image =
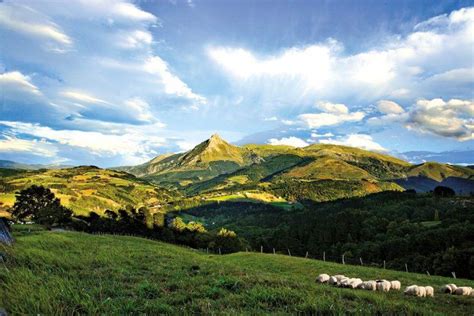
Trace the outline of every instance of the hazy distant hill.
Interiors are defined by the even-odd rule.
[[[7,160],[0,160],[0,168],[13,169],[35,170],[42,169],[58,169],[70,167],[72,166],[65,165],[47,164],[49,165],[37,164],[25,164]]]

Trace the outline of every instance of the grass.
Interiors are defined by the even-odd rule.
[[[435,298],[406,297],[400,292],[381,293],[339,288],[317,284],[313,281],[319,273],[342,274],[367,279],[383,278],[400,280],[403,286],[411,284],[439,286],[454,279],[356,266],[344,265],[279,255],[248,253],[238,253],[224,256],[212,255],[181,247],[134,237],[104,235],[100,236],[74,232],[49,232],[34,228],[29,233],[24,225],[14,232],[17,241],[13,248],[7,250],[5,267],[0,266],[0,305],[11,315],[24,314],[156,314],[160,313],[179,314],[200,313],[237,314],[286,313],[312,313],[316,312],[372,314],[379,313],[414,314],[439,314],[466,315],[474,313],[474,297],[460,297],[436,293]],[[474,286],[474,281],[457,279],[456,284]]]

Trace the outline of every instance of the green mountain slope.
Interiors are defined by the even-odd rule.
[[[239,147],[229,144],[215,134],[210,138],[186,153],[160,156],[140,166],[123,169],[152,182],[181,190],[192,195],[211,192],[230,193],[245,190],[269,190],[279,195],[283,191],[293,192],[287,196],[324,200],[349,196],[357,196],[387,190],[401,190],[405,187],[425,191],[433,190],[437,183],[444,184],[444,179],[459,192],[471,192],[470,182],[474,177],[474,171],[468,168],[434,163],[427,163],[415,166],[405,161],[388,155],[345,146],[325,144],[315,144],[302,148],[252,144]]]
[[[90,166],[83,166],[73,168],[53,170],[24,171],[0,177],[0,208],[4,210],[15,202],[15,192],[35,184],[44,186],[51,189],[64,205],[71,208],[78,215],[87,215],[91,210],[101,215],[106,209],[115,210],[129,205],[137,208],[143,206],[156,209],[162,204],[174,197],[176,193],[151,185],[145,181],[125,172],[106,170]]]
[[[465,297],[436,293],[434,298],[407,297],[399,291],[379,292],[340,288],[317,284],[314,280],[319,273],[340,274],[365,279],[384,279],[401,281],[403,287],[413,284],[430,285],[438,289],[441,285],[454,282],[452,278],[448,278],[327,262],[272,254],[242,253],[221,256],[208,254],[185,248],[141,238],[106,235],[101,236],[72,232],[28,231],[24,228],[14,234],[17,241],[13,248],[7,250],[5,264],[0,267],[1,284],[0,291],[0,304],[10,315],[35,314],[104,314],[108,315],[125,314],[278,314],[313,314],[319,312],[327,314],[425,314],[468,315],[474,312],[474,297]],[[473,280],[456,279],[457,285],[474,286]]]

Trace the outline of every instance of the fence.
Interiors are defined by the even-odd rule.
[[[387,263],[385,259],[381,262],[367,262],[360,257],[349,257],[344,254],[340,256],[332,256],[328,255],[324,252],[318,255],[310,254],[307,250],[304,256],[300,256],[296,255],[295,257],[331,262],[344,264],[363,266],[380,268],[385,269],[387,268]],[[261,245],[258,251],[252,249],[246,248],[245,251],[248,252],[259,253],[263,254],[284,255],[292,256],[291,249],[281,250],[276,250],[276,248],[266,249]],[[207,248],[208,249],[198,249],[207,253],[223,255],[220,248],[215,250]],[[410,273],[408,263],[404,263],[404,271]],[[451,272],[452,277],[456,279],[456,272]],[[429,276],[432,276],[428,270],[424,272]],[[392,270],[397,270],[392,267],[388,267]],[[420,273],[420,271],[410,271],[413,272]]]

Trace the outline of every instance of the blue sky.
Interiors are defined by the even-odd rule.
[[[188,0],[152,1],[73,0],[67,1],[4,1],[0,3],[0,83],[2,102],[0,106],[0,158],[28,163],[94,164],[105,167],[141,163],[161,153],[187,150],[216,132],[233,143],[266,143],[304,146],[314,143],[335,143],[396,154],[408,151],[457,151],[474,150],[474,1],[215,1]]]

